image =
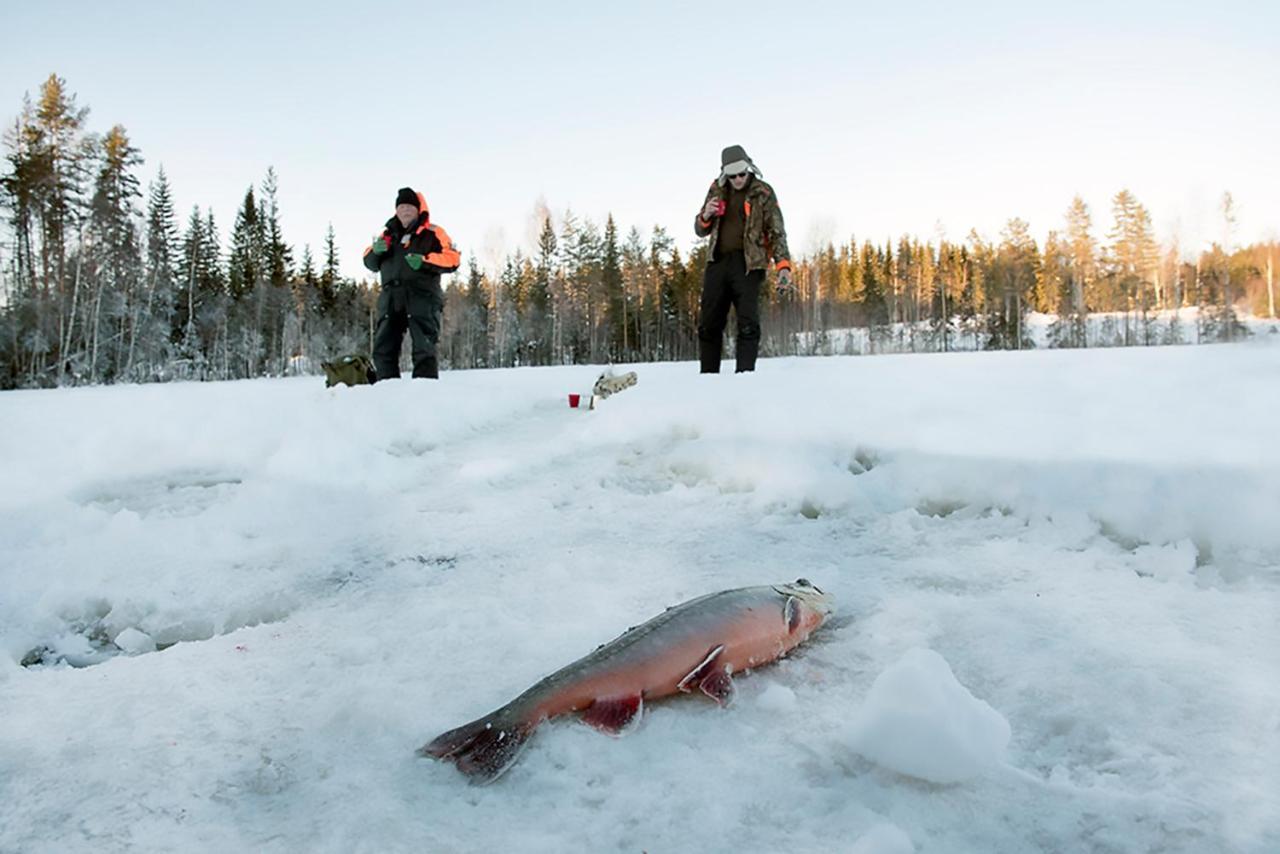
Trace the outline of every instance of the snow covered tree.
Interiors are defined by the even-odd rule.
[[[530,339],[530,360],[532,364],[544,365],[551,364],[553,359],[552,346],[555,307],[552,294],[553,272],[557,257],[557,238],[549,215],[544,215],[538,239],[536,259],[534,263],[534,276],[529,296],[528,327]]]
[[[1071,273],[1071,256],[1069,246],[1059,236],[1058,232],[1052,230],[1046,240],[1038,276],[1038,287],[1051,301],[1055,317],[1048,330],[1049,346],[1054,347],[1078,347],[1078,328],[1075,313],[1075,297]]]
[[[173,311],[178,292],[180,247],[178,227],[169,184],[164,168],[160,166],[155,182],[149,188],[146,218],[146,244],[143,273],[146,283],[146,297],[135,325],[138,332],[138,351],[134,354],[152,375],[164,375],[163,366],[170,354],[169,344],[173,320]]]
[[[333,312],[336,298],[336,290],[340,277],[340,271],[335,233],[331,221],[327,226],[324,243],[324,265],[318,280],[319,300],[319,311],[322,316],[328,316]]]
[[[605,321],[607,329],[604,351],[607,361],[622,361],[630,348],[626,299],[623,284],[621,257],[616,225],[613,216],[608,214],[601,250],[600,288],[605,305]]]
[[[78,107],[64,80],[51,73],[42,86],[37,100],[24,99],[22,111],[4,139],[12,172],[3,179],[3,193],[15,233],[14,304],[10,309],[21,332],[16,334],[8,375],[13,384],[48,385],[62,382],[69,365],[66,356],[77,332],[76,317],[82,311],[80,270],[73,264],[85,260],[79,249],[87,212],[85,190],[96,152],[96,141],[84,131],[89,108]]]
[[[1145,324],[1141,323],[1151,305],[1153,273],[1158,260],[1150,214],[1129,190],[1121,190],[1112,200],[1115,221],[1109,236],[1111,241],[1106,250],[1105,259],[1113,299],[1124,310],[1124,344],[1129,345],[1136,343]],[[1140,318],[1132,317],[1136,311]]]
[[[103,139],[101,161],[90,210],[89,245],[83,249],[88,255],[88,277],[92,283],[92,302],[86,304],[80,358],[87,366],[87,379],[91,382],[116,379],[131,366],[132,350],[136,342],[137,307],[143,302],[142,263],[135,220],[139,215],[135,200],[141,198],[140,184],[132,170],[143,162],[122,126],[116,124]]]
[[[1060,322],[1065,311],[1067,319],[1064,335],[1059,338],[1063,346],[1087,347],[1087,319],[1089,307],[1101,305],[1101,295],[1095,292],[1097,261],[1097,245],[1091,233],[1092,223],[1089,208],[1080,197],[1075,196],[1066,214],[1065,250],[1070,301],[1064,304],[1060,302],[1058,308]]]
[[[228,264],[228,293],[233,300],[239,301],[252,292],[262,279],[264,262],[263,230],[253,188],[249,186],[233,226]]]
[[[1030,236],[1028,224],[1018,217],[1008,221],[1001,235],[1001,242],[996,250],[987,284],[987,349],[1023,349],[1034,345],[1026,331],[1025,320],[1029,305],[1028,298],[1035,284],[1039,262],[1039,254],[1035,242]]]

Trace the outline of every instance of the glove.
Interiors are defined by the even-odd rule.
[[[790,270],[784,269],[778,272],[778,279],[776,289],[777,296],[794,296],[796,293],[796,288],[792,280]]]
[[[374,237],[372,244],[372,252],[376,255],[380,255],[386,253],[388,250],[388,246],[386,238],[382,234]]]
[[[417,253],[410,253],[405,256],[406,263],[415,271],[420,270],[424,262],[424,255]]]

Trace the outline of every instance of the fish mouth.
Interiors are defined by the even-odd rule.
[[[774,589],[782,595],[794,596],[825,617],[831,614],[835,609],[835,600],[833,596],[825,592],[807,579],[799,578],[794,582],[775,585]]]

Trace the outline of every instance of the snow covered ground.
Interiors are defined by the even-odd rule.
[[[1125,346],[1127,329],[1131,344],[1149,346],[1200,344],[1202,337],[1201,311],[1197,306],[1151,312],[1144,317],[1136,312],[1127,316],[1118,312],[1089,314],[1084,325],[1088,348]],[[796,334],[795,351],[808,355],[861,355],[895,353],[940,352],[944,349],[940,331],[935,332],[927,320],[915,323],[892,323],[878,331],[875,338],[868,327],[834,328],[819,334],[808,332]],[[951,321],[945,348],[954,352],[985,350],[988,336],[981,328],[956,317]],[[1031,312],[1026,316],[1024,334],[1037,349],[1054,347],[1053,328],[1058,319],[1056,315]],[[1239,321],[1248,334],[1257,336],[1280,335],[1280,320],[1241,314]]]
[[[0,410],[0,851],[307,851],[1272,852],[1280,850],[1280,348],[1269,335],[1235,346],[765,360],[755,375],[698,376],[692,364],[635,365],[641,381],[593,412],[568,409],[564,393],[591,387],[590,367],[447,373],[442,380],[326,390],[319,378],[4,393]],[[541,677],[674,603],[721,588],[792,580],[801,575],[836,595],[837,613],[793,658],[738,678],[738,701],[724,711],[698,696],[653,703],[636,731],[612,740],[571,719],[544,725],[514,769],[490,787],[470,787],[452,766],[413,756],[433,735],[498,707]]]

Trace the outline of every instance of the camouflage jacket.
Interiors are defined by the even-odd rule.
[[[754,175],[747,188],[747,198],[744,204],[745,225],[744,236],[744,252],[747,271],[767,269],[772,260],[778,270],[790,269],[791,265],[783,218],[773,187]],[[695,233],[700,237],[711,236],[709,257],[714,258],[720,224],[714,219],[710,221],[702,220],[700,209],[695,221]],[[717,181],[712,183],[705,197],[703,207],[710,199],[725,200],[728,195],[727,187],[721,187]]]

